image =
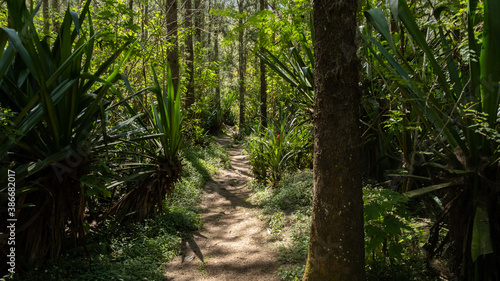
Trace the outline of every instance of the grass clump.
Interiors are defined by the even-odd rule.
[[[227,168],[230,166],[229,156],[224,147],[212,141],[207,146],[202,148],[197,146],[187,147],[183,149],[183,171],[182,180],[175,185],[175,192],[167,200],[167,205],[173,207],[194,208],[194,210],[201,200],[201,189],[208,181],[212,180],[212,176],[216,174],[220,169]]]
[[[287,266],[279,268],[279,273],[278,273],[282,281],[297,281],[302,280],[302,278],[304,274],[305,269],[305,265],[290,265],[292,266]]]
[[[279,260],[285,264],[279,271],[279,275],[282,280],[300,280],[303,274],[308,249],[313,187],[313,180],[312,171],[308,170],[304,171],[299,171],[293,174],[286,174],[277,187],[271,188],[262,183],[251,182],[250,186],[254,191],[251,201],[262,209],[261,218],[268,222],[268,232],[274,239],[278,240]]]

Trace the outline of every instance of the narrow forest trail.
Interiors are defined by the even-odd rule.
[[[250,166],[248,162],[248,155],[243,155],[241,146],[232,146],[229,135],[217,141],[228,148],[232,167],[221,171],[219,176],[205,186],[201,205],[204,224],[202,229],[193,233],[191,237],[183,240],[182,253],[167,264],[166,271],[167,281],[196,281],[201,280],[226,281],[267,281],[280,280],[277,274],[280,264],[277,260],[278,254],[274,245],[268,239],[265,223],[256,217],[252,206],[247,200],[251,192],[246,186],[251,177]]]

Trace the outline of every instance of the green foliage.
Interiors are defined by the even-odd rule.
[[[298,265],[291,265],[293,266],[285,267],[280,267],[279,271],[279,275],[282,281],[297,281],[301,280],[305,270],[305,265],[300,266]]]
[[[406,197],[394,191],[387,189],[365,188],[363,197],[364,203],[365,237],[365,251],[371,254],[366,257],[375,262],[378,258],[390,257],[391,263],[401,263],[409,255],[405,251],[405,246],[411,245],[416,237],[418,246],[418,236],[422,234],[411,222],[410,213],[407,211],[405,203],[409,200]]]
[[[491,237],[480,235],[475,231],[471,237],[462,234],[470,233],[477,221],[497,220],[495,213],[480,212],[483,205],[496,204],[500,195],[488,182],[498,182],[497,164],[500,158],[499,144],[496,140],[499,126],[498,119],[500,104],[500,94],[498,88],[500,73],[498,65],[500,41],[495,36],[500,30],[500,26],[493,13],[499,12],[499,7],[489,1],[484,2],[484,18],[479,16],[481,8],[476,1],[468,1],[466,28],[468,35],[463,37],[470,54],[464,57],[456,56],[461,47],[451,45],[455,37],[454,30],[449,30],[450,26],[443,23],[447,6],[442,6],[431,15],[436,19],[437,24],[425,26],[428,35],[423,35],[421,27],[405,1],[393,1],[391,12],[402,28],[394,32],[389,27],[389,23],[383,11],[379,7],[365,12],[366,19],[380,34],[378,40],[370,35],[362,36],[377,66],[378,77],[385,76],[384,83],[388,90],[403,97],[400,106],[403,128],[395,128],[400,132],[402,156],[406,170],[403,175],[406,183],[418,181],[430,186],[409,192],[411,184],[407,184],[402,188],[410,197],[445,189],[449,192],[455,192],[454,199],[446,199],[443,215],[435,222],[437,226],[442,225],[444,217],[450,225],[451,242],[455,245],[456,270],[460,278],[469,279],[498,274],[493,271],[477,271],[479,264],[474,265],[474,258],[480,256],[488,257],[486,263],[499,261],[491,247],[485,247],[478,252],[471,246],[479,244],[486,245],[491,244]],[[415,52],[409,56],[403,47],[403,31],[414,42]],[[427,170],[423,176],[418,174],[419,166],[434,167],[433,171]],[[484,29],[479,28],[484,23]]]
[[[288,43],[288,52],[282,52],[280,57],[276,56],[270,51],[266,49],[259,51],[258,56],[275,72],[283,79],[290,84],[293,89],[292,95],[288,100],[299,108],[302,114],[310,118],[313,111],[314,89],[314,70],[313,72],[314,60],[313,50],[304,33],[302,37],[300,48],[305,55],[301,54],[292,43]]]
[[[301,171],[290,175],[286,175],[277,188],[272,190],[272,193],[270,197],[261,202],[271,209],[281,210],[288,213],[301,212],[307,212],[312,204],[313,187],[312,184],[312,171]]]
[[[217,144],[212,141],[209,145],[203,148],[194,146],[192,147],[186,147],[183,149],[184,165],[183,169],[182,180],[175,185],[175,192],[167,198],[167,205],[172,207],[181,206],[192,208],[196,208],[201,200],[201,187],[207,182],[212,179],[212,177],[219,170],[230,166],[229,156],[225,150],[221,145]]]
[[[153,69],[155,86],[152,90],[156,95],[157,104],[155,106],[151,99],[151,110],[148,115],[149,115],[156,133],[161,133],[160,139],[161,143],[162,155],[166,161],[173,164],[179,161],[179,151],[182,138],[181,129],[180,93],[175,97],[175,93],[170,69],[168,72],[166,85],[163,83],[163,91],[160,87],[156,74]]]
[[[312,138],[310,130],[307,126],[298,126],[296,118],[280,110],[280,113],[276,121],[271,121],[260,138],[256,137],[250,138],[245,146],[245,150],[249,153],[250,157],[249,161],[252,166],[252,170],[256,179],[260,181],[268,181],[271,186],[275,187],[281,179],[284,172],[288,169],[300,168],[307,167],[312,159],[312,144],[309,142]]]
[[[397,280],[406,274],[410,280],[432,280],[433,273],[426,268],[421,248],[428,234],[429,222],[425,219],[414,218],[406,205],[408,201],[406,197],[394,191],[387,189],[374,188],[370,185],[366,185],[364,191],[365,233],[366,267],[370,280]],[[255,192],[251,200],[263,209],[262,219],[268,221],[268,233],[280,242],[278,248],[280,252],[279,260],[286,264],[292,264],[292,267],[285,266],[280,269],[280,276],[285,280],[293,280],[300,273],[301,267],[306,259],[308,249],[313,189],[313,176],[312,171],[300,171],[293,174],[286,174],[276,189],[272,189],[261,184],[254,182],[250,186]],[[384,267],[387,272],[382,272]]]
[[[283,230],[284,224],[284,220],[283,222],[284,217],[282,212],[278,213],[276,213],[272,215],[271,216],[268,224],[269,226],[268,233],[274,237],[275,238],[279,238],[281,235]]]
[[[201,227],[200,215],[185,209],[174,209],[159,215],[153,219],[146,220],[144,224],[137,223],[125,225],[121,225],[113,220],[107,220],[88,237],[88,248],[91,254],[92,262],[88,263],[77,251],[71,249],[64,251],[61,258],[49,262],[47,266],[41,269],[36,269],[14,280],[108,280],[164,280],[164,264],[180,253],[181,237],[190,231],[196,230]]]
[[[385,261],[381,261],[371,262],[366,265],[366,270],[367,280],[382,281],[397,281],[401,280],[416,281],[424,280],[429,281],[436,281],[443,280],[434,273],[428,269],[424,261],[420,258],[421,259],[412,259],[403,264],[395,264]]]
[[[155,83],[153,87],[142,90],[137,93],[127,84],[132,95],[128,98],[135,98],[145,118],[134,108],[127,104],[126,108],[132,118],[116,126],[122,128],[135,126],[134,130],[119,134],[123,139],[107,144],[114,148],[120,146],[122,154],[121,158],[123,170],[121,172],[122,177],[109,184],[108,188],[124,184],[128,189],[125,195],[119,199],[107,213],[115,216],[122,221],[127,220],[141,221],[162,210],[163,202],[166,195],[173,192],[174,184],[180,177],[182,170],[180,147],[182,137],[181,128],[180,95],[175,96],[170,70],[167,75],[167,83],[161,87],[154,69],[153,74]],[[148,90],[152,91],[156,98],[156,104],[151,97],[149,107],[137,95]],[[131,138],[130,134],[142,133]],[[144,135],[147,130],[153,134]],[[123,98],[121,104],[128,100]],[[116,135],[113,139],[119,139]]]
[[[174,194],[165,201],[165,211],[141,223],[121,224],[113,218],[106,220],[92,230],[87,238],[87,246],[93,262],[89,263],[81,253],[81,249],[68,247],[58,259],[51,260],[46,266],[33,270],[24,275],[17,276],[15,280],[90,280],[164,280],[164,264],[180,253],[181,240],[186,234],[202,227],[201,215],[194,211],[201,200],[201,187],[221,168],[229,164],[229,158],[223,147],[213,142],[204,148],[196,147],[185,148],[183,153],[186,163],[183,175],[183,180],[177,183]]]
[[[68,233],[68,226],[73,237],[85,237],[83,224],[85,193],[78,179],[87,173],[99,144],[100,120],[106,114],[109,104],[105,97],[119,77],[119,71],[132,52],[134,45],[122,56],[130,43],[121,44],[96,64],[94,46],[103,34],[95,33],[89,11],[90,1],[86,2],[80,14],[67,9],[53,45],[47,37],[42,39],[33,21],[34,16],[40,7],[41,1],[32,12],[27,9],[25,1],[7,1],[11,28],[2,27],[0,33],[0,104],[2,108],[9,108],[12,113],[0,128],[0,160],[3,172],[7,166],[16,171],[19,188],[16,195],[23,203],[17,218],[22,224],[18,226],[18,239],[30,242],[22,243],[17,249],[18,256],[26,258],[28,264],[40,264],[47,258],[57,256],[62,246],[62,241]],[[7,197],[1,196],[2,207]],[[5,177],[0,182],[6,187]],[[7,210],[2,208],[2,215]]]
[[[311,219],[310,214],[306,213],[297,212],[297,213],[292,214],[292,225],[289,231],[289,241],[278,245],[278,248],[280,252],[279,259],[281,262],[294,264],[297,263],[301,263],[305,262],[307,256],[309,244]]]
[[[232,108],[236,98],[236,92],[232,92],[223,96],[219,105],[213,96],[208,95],[200,97],[200,101],[196,102],[191,108],[185,112],[186,115],[183,133],[187,141],[196,145],[204,145],[208,143],[211,135],[216,135],[222,131],[224,125],[234,126],[236,122],[236,116]]]

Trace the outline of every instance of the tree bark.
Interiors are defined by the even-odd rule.
[[[147,28],[149,19],[148,21],[149,8],[148,1],[144,1],[146,2],[143,4],[142,13],[141,29],[142,41],[146,42],[148,35]],[[146,64],[146,60],[145,56],[142,56],[142,72],[143,76],[144,86],[145,88],[147,85],[147,81]],[[145,100],[147,97],[145,94],[144,96]]]
[[[363,214],[361,171],[359,167],[360,151],[359,107],[360,101],[360,93],[358,87],[358,60],[356,56],[357,48],[355,44],[357,1],[323,0],[314,0],[314,20],[315,40],[314,44],[315,60],[314,141],[314,190],[311,231],[307,263],[303,281],[315,280],[366,281],[364,270],[364,247]]]
[[[171,38],[170,43],[171,41],[172,46],[167,50],[167,60],[171,70],[173,86],[174,86],[175,96],[177,96],[178,92],[179,74],[178,51],[178,42],[177,13],[177,0],[167,0],[167,5],[166,9],[167,13],[167,29],[168,33]]]
[[[204,13],[203,1],[199,0],[195,0],[195,10],[196,8],[194,24],[195,32],[195,43],[203,43],[201,39],[201,30],[203,29],[203,25]]]
[[[260,111],[261,125],[263,128],[267,127],[267,90],[266,71],[266,67],[265,63],[263,59],[260,59]],[[263,11],[265,8],[265,0],[260,0],[260,11]],[[262,35],[260,39],[261,43],[262,45],[264,41],[264,35]],[[263,48],[260,48],[261,52],[264,52]]]
[[[53,16],[52,20],[53,28],[54,32],[57,33],[59,32],[59,10],[60,12],[59,5],[59,0],[52,0],[52,4]]]
[[[193,104],[195,100],[194,87],[194,61],[193,38],[193,31],[192,16],[193,16],[191,0],[187,0],[185,5],[186,13],[185,17],[186,39],[186,49],[187,53],[186,64],[186,74],[189,75],[188,80],[186,91],[186,97],[185,108],[188,109]]]
[[[208,19],[207,20],[208,24],[206,25],[208,29],[207,40],[208,51],[207,52],[209,61],[212,61],[213,57],[212,55],[211,44],[212,32],[214,32],[213,17],[214,16],[210,14],[210,10],[212,9],[212,2],[213,1],[209,0],[208,7],[208,12],[209,14],[207,15]]]
[[[238,51],[239,55],[239,112],[240,110],[239,117],[239,129],[241,135],[245,122],[244,110],[245,108],[244,104],[245,100],[245,75],[246,63],[244,55],[244,30],[242,29],[239,35],[239,47]],[[239,0],[238,4],[239,14],[243,13],[243,0]],[[243,27],[243,18],[239,18],[239,25]]]
[[[43,20],[44,26],[43,30],[45,35],[48,35],[50,31],[49,5],[49,1],[47,0],[48,1],[43,1],[42,8]]]
[[[218,62],[219,62],[219,32],[221,28],[220,21],[219,19],[216,24],[214,23],[215,26],[214,31],[215,34],[214,39],[214,60]],[[217,109],[221,107],[221,101],[220,80],[220,67],[216,67],[216,75],[217,83],[215,91],[215,97]]]

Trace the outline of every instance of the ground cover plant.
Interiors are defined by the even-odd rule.
[[[421,248],[429,234],[430,224],[428,218],[419,218],[412,216],[406,205],[408,199],[396,192],[365,183],[364,192],[365,248],[367,259],[366,269],[369,280],[439,280],[437,269],[434,269],[424,263],[424,253]],[[268,233],[276,240],[280,254],[280,259],[284,264],[280,270],[279,274],[282,280],[299,280],[304,271],[309,239],[309,229],[311,214],[313,184],[311,171],[301,171],[291,174],[286,174],[278,186],[272,189],[266,185],[255,182],[251,186],[255,192],[251,199],[255,203],[261,208],[261,218],[268,223]]]

